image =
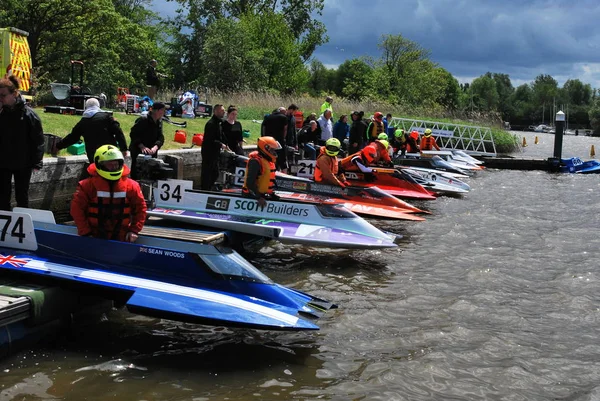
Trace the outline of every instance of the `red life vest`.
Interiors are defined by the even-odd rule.
[[[146,205],[139,184],[135,181],[128,178],[129,169],[124,165],[124,174],[119,180],[109,181],[99,176],[96,171],[94,163],[87,168],[92,177],[80,181],[71,206],[71,214],[75,221],[80,235],[90,235],[100,238],[124,241],[128,232],[140,233],[145,221]]]

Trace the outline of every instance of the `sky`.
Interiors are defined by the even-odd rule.
[[[312,56],[330,68],[335,68],[346,60],[366,55],[378,58],[382,54],[377,46],[383,34],[401,35],[430,51],[430,59],[448,71],[463,84],[488,72],[508,74],[514,87],[531,82],[540,74],[549,74],[562,86],[567,79],[578,79],[600,89],[600,1],[596,0],[369,0],[325,0],[324,14],[314,16],[326,25],[329,42],[316,50]],[[153,0],[155,10],[161,12],[174,7],[165,0]]]

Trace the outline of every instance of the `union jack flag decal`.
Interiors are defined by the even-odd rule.
[[[18,258],[13,255],[4,255],[0,254],[0,266],[9,266],[17,268],[23,267],[25,264],[32,260],[33,259],[27,258]]]
[[[154,207],[153,211],[168,214],[173,214],[180,215],[184,213],[186,211],[184,210],[169,209],[161,208],[157,208],[159,207],[155,208]]]

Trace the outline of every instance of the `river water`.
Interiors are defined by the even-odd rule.
[[[600,177],[596,175],[574,175],[487,169],[468,179],[473,191],[461,198],[443,197],[431,202],[414,203],[432,212],[424,222],[388,222],[373,220],[374,224],[404,236],[398,249],[381,251],[336,251],[283,246],[274,242],[247,257],[274,280],[334,301],[340,306],[320,320],[320,331],[299,333],[264,332],[195,326],[140,317],[116,310],[101,321],[79,325],[55,344],[16,354],[0,363],[0,400],[298,400],[599,400],[600,396],[600,261],[599,215]],[[525,137],[528,145],[519,156],[545,158],[553,154],[553,136],[547,134],[515,133]],[[598,138],[566,136],[562,155],[589,158],[590,146],[599,144]]]

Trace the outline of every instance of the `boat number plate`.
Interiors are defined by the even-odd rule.
[[[0,211],[0,246],[33,251],[37,250],[37,245],[32,218],[29,214],[3,211]]]
[[[185,180],[170,180],[166,181],[157,181],[157,193],[155,196],[157,203],[164,204],[178,204],[182,202],[186,189],[193,189],[193,182]]]
[[[297,176],[301,177],[313,179],[314,175],[315,168],[316,162],[315,160],[300,160],[299,159],[297,169],[298,167]]]

